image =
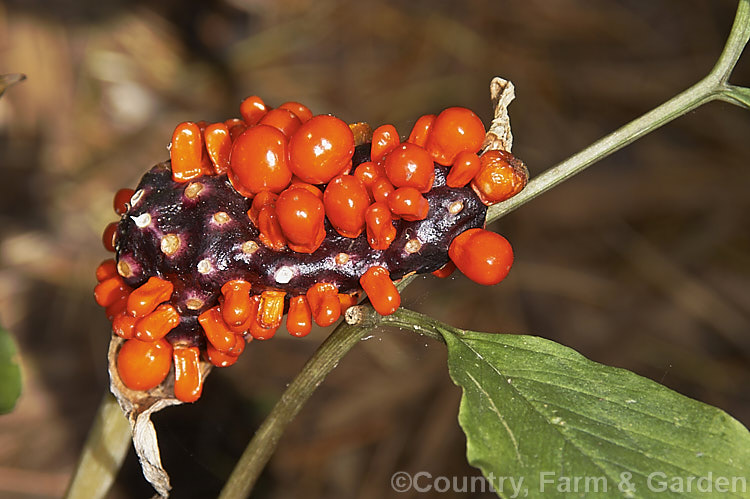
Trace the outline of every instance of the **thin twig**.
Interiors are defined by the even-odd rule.
[[[244,498],[248,496],[266,464],[275,450],[278,442],[286,427],[298,413],[315,390],[329,373],[336,367],[345,354],[367,334],[379,321],[373,312],[371,320],[361,325],[349,325],[342,322],[321,345],[288,387],[247,446],[220,495],[220,499],[229,499]]]
[[[110,392],[106,392],[102,400],[93,424],[85,443],[84,448],[65,496],[66,499],[87,499],[104,497],[112,484],[132,443],[129,422],[122,412],[117,402]]]
[[[729,77],[750,37],[750,0],[740,0],[731,31],[726,44],[715,66],[707,76],[691,87],[661,105],[629,123],[532,179],[519,194],[503,202],[489,207],[487,215],[487,223],[493,222],[550,189],[580,173],[590,166],[656,129],[712,100],[720,99],[742,106],[730,95],[725,95],[730,89],[727,83]]]

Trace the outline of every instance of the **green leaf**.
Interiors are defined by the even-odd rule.
[[[13,409],[20,394],[21,390],[21,377],[20,368],[17,361],[17,350],[12,338],[8,332],[0,328],[0,414],[8,413]]]
[[[467,456],[470,463],[480,468],[501,497],[693,497],[750,497],[750,432],[737,421],[721,410],[688,398],[652,381],[625,370],[606,366],[589,360],[571,349],[538,337],[468,332],[437,326],[448,346],[450,376],[463,390],[458,419],[467,437]]]

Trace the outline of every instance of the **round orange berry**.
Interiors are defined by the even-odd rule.
[[[280,192],[288,186],[293,176],[287,161],[287,137],[279,130],[269,125],[258,125],[249,128],[236,139],[233,144],[230,159],[229,179],[236,190],[246,197],[251,197],[262,191]]]
[[[515,195],[525,187],[528,179],[528,170],[522,162],[506,151],[498,150],[489,150],[479,158],[480,162],[479,170],[471,184],[472,188],[480,198],[484,204],[491,205],[505,200]]]
[[[250,126],[257,124],[260,119],[265,115],[268,109],[262,99],[257,96],[250,96],[243,100],[240,106],[240,113],[247,125]]]
[[[470,182],[479,171],[481,166],[479,158],[475,153],[464,151],[457,155],[448,175],[446,179],[446,185],[453,188],[458,188],[463,187]]]
[[[308,107],[298,102],[290,101],[291,102],[286,102],[280,105],[277,109],[286,109],[292,112],[299,118],[302,123],[309,121],[312,117],[312,113]]]
[[[449,257],[456,265],[460,271],[472,280],[482,285],[494,285],[503,280],[509,272],[514,259],[511,245],[504,237],[496,233],[482,229],[477,228],[466,231],[454,238],[449,247]]]
[[[326,187],[323,198],[326,215],[333,226],[342,236],[354,238],[360,235],[365,226],[365,213],[370,204],[370,198],[365,186],[357,177],[350,175],[343,175],[334,178]]]
[[[485,137],[485,131],[483,123],[475,113],[469,109],[458,107],[452,107],[444,110],[435,118],[424,146],[436,163],[447,166],[453,164],[457,154],[463,151],[476,152],[480,149]]]
[[[434,164],[429,154],[421,147],[407,142],[396,147],[385,156],[384,166],[387,177],[395,187],[413,187],[423,193],[428,192],[431,188],[435,177]]]
[[[325,115],[318,115],[303,124],[291,137],[289,143],[289,165],[293,173],[303,180],[313,184],[322,184],[326,183],[346,169],[351,162],[354,150],[354,138],[351,130],[345,122],[333,116]]]
[[[387,199],[388,205],[392,213],[408,221],[424,220],[427,216],[430,208],[429,203],[425,197],[416,189],[412,187],[401,187],[390,194]]]
[[[364,184],[369,191],[371,192],[372,186],[377,179],[385,177],[385,172],[383,167],[377,163],[371,162],[364,162],[357,166],[353,174],[356,177]]]
[[[113,202],[113,206],[115,211],[118,215],[122,215],[129,209],[130,200],[135,192],[134,189],[124,188],[117,191],[114,198]]]
[[[295,251],[303,253],[312,253],[319,247],[325,236],[324,220],[325,214],[323,202],[307,189],[300,187],[292,187],[282,192],[276,202],[276,213],[279,224],[290,248]]]
[[[399,145],[400,139],[396,129],[393,125],[387,124],[380,126],[373,131],[371,142],[371,151],[370,153],[371,161],[376,162],[380,161],[384,155]]]
[[[419,146],[424,147],[428,136],[436,117],[434,114],[422,115],[415,123],[407,141]]]
[[[103,244],[106,250],[113,252],[116,252],[118,223],[113,221],[112,223],[108,224],[103,232],[102,239]]]
[[[270,111],[260,119],[259,124],[263,124],[275,127],[282,132],[288,137],[290,136],[301,126],[302,122],[299,117],[290,110],[277,108]]]
[[[172,347],[169,342],[163,339],[151,342],[146,342],[135,339],[129,339],[121,347],[117,357],[117,369],[123,383],[132,390],[148,390],[157,386],[163,381],[169,372],[172,361]]]

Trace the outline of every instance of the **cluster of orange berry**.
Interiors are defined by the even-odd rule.
[[[179,123],[172,136],[169,166],[159,165],[145,176],[137,190],[121,189],[115,196],[114,207],[121,220],[108,226],[104,233],[104,246],[117,253],[117,260],[107,260],[98,267],[95,297],[113,323],[113,333],[126,339],[118,354],[117,367],[122,383],[136,391],[157,387],[175,366],[175,397],[186,402],[197,400],[202,390],[199,364],[202,350],[214,366],[231,366],[242,352],[247,340],[272,338],[287,312],[286,328],[297,337],[310,333],[313,319],[320,326],[332,325],[348,307],[357,303],[360,289],[366,292],[374,308],[382,315],[392,314],[400,305],[400,296],[392,280],[411,272],[430,272],[446,277],[456,266],[470,278],[484,285],[499,283],[509,271],[514,256],[509,244],[501,235],[482,229],[485,207],[513,196],[526,184],[527,173],[522,164],[506,151],[489,151],[478,157],[485,135],[483,123],[471,110],[456,107],[419,118],[404,143],[393,125],[384,125],[372,130],[365,124],[350,125],[332,115],[314,115],[306,106],[292,101],[270,110],[258,96],[245,99],[240,106],[241,118],[218,123]]]

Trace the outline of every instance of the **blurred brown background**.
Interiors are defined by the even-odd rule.
[[[347,121],[390,122],[406,135],[417,117],[453,105],[469,106],[489,121],[488,82],[495,74],[514,80],[518,97],[510,108],[516,153],[535,175],[690,85],[710,69],[725,40],[736,6],[733,0],[397,1],[350,2],[326,0],[86,1],[0,0],[0,73],[25,72],[29,80],[11,89],[0,101],[0,319],[21,344],[25,391],[14,413],[0,417],[0,497],[55,497],[62,493],[108,379],[104,365],[109,323],[92,299],[95,266],[107,256],[99,241],[102,229],[114,218],[110,199],[117,188],[134,185],[146,168],[167,157],[166,146],[177,121],[236,117],[241,98],[257,93],[271,105],[297,99],[318,113],[333,112]],[[750,112],[716,102],[675,121],[507,217],[494,227],[513,242],[518,263],[504,284],[487,289],[460,277],[418,280],[406,293],[403,304],[465,329],[536,334],[570,346],[597,361],[630,369],[722,409],[750,424],[750,224]],[[384,329],[355,348],[317,392],[282,441],[257,490],[257,498],[394,497],[389,476],[398,470],[460,476],[478,473],[465,463],[464,440],[455,419],[460,392],[447,377],[444,347],[414,335]],[[166,410],[156,418],[165,466],[171,471],[176,498],[215,496],[262,417],[329,330],[318,330],[302,341],[280,332],[272,342],[253,342],[235,367],[213,373],[198,404]],[[111,497],[150,497],[132,452]],[[748,54],[731,81],[750,85]]]

